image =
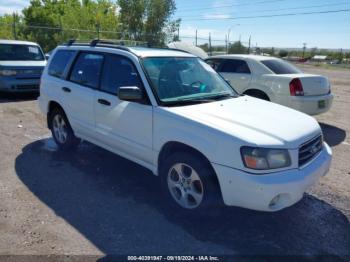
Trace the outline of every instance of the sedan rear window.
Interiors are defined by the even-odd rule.
[[[44,56],[41,50],[38,46],[34,45],[9,44],[0,44],[0,60],[5,61],[41,61],[45,60]]]
[[[263,64],[276,74],[297,74],[302,72],[297,68],[291,64],[282,60],[262,60],[261,63]]]

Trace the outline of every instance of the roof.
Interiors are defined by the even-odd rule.
[[[203,59],[204,59],[208,58],[208,54],[202,49],[196,46],[183,42],[172,42],[167,45],[170,48],[174,48],[180,50],[184,50],[182,51],[188,52]]]
[[[195,56],[191,54],[184,51],[172,49],[167,49],[139,47],[127,47],[131,52],[140,57],[188,57],[195,57]]]
[[[255,55],[245,54],[225,54],[227,55],[223,55],[213,56],[209,58],[227,58],[225,59],[233,58],[250,59],[261,61],[264,60],[266,60],[279,59],[274,57],[268,56]]]
[[[85,48],[83,49],[87,50],[95,48],[113,50],[117,49],[122,50],[126,52],[129,52],[139,57],[196,57],[195,55],[191,54],[187,51],[179,50],[181,49],[163,48],[153,48],[137,46],[130,46],[124,45],[124,40],[113,40],[95,39],[89,42],[80,42],[76,39],[72,39],[65,43],[58,46],[65,48],[66,47],[71,48],[69,47],[74,47],[74,49]]]
[[[92,46],[88,44],[82,44],[76,43],[78,44],[70,45],[60,45],[61,48],[72,48],[76,49],[83,48],[84,50],[95,49],[93,48],[100,49],[107,49],[111,51],[114,50],[121,50],[132,53],[133,54],[139,57],[197,57],[193,55],[184,51],[174,49],[160,48],[135,47],[131,47],[122,45],[100,45]]]
[[[14,44],[29,45],[39,45],[36,43],[27,41],[13,40],[0,40],[0,44]]]

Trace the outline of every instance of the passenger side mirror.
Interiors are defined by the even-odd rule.
[[[50,55],[49,54],[45,54],[45,59],[48,60],[49,60]]]
[[[143,93],[141,89],[139,87],[135,86],[128,86],[124,87],[119,87],[117,94],[120,100],[129,101],[133,102],[142,100],[143,98]]]

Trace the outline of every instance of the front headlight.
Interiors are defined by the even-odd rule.
[[[241,147],[241,153],[244,165],[248,168],[258,170],[265,170],[282,168],[287,167],[291,165],[291,160],[287,149],[271,149],[265,148],[245,147]]]
[[[16,70],[2,69],[4,70],[0,70],[0,76],[12,76],[17,74],[17,71]]]

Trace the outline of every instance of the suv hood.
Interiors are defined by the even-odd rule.
[[[255,146],[278,147],[293,149],[297,148],[302,144],[320,134],[321,130],[319,125],[315,119],[305,114],[289,108],[276,104],[247,96],[241,96],[239,97],[215,102],[199,104],[187,106],[166,108],[166,110],[180,116],[218,130],[229,135],[242,140],[246,144]]]
[[[46,63],[46,60],[42,60],[44,61],[0,61],[0,67],[45,67]]]

